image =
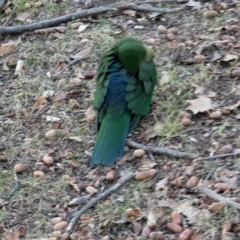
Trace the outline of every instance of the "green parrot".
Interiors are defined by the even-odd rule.
[[[93,105],[97,112],[97,123],[98,133],[96,142],[90,162],[90,167],[97,164],[110,166],[115,163],[116,159],[123,156],[125,141],[128,135],[138,123],[142,116],[146,115],[149,110],[154,87],[157,81],[157,73],[155,65],[153,61],[154,57],[154,53],[152,49],[144,46],[142,42],[132,38],[124,38],[118,42],[110,49],[105,53],[100,61],[96,78],[96,90]]]

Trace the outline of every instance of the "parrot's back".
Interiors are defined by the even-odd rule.
[[[125,141],[129,132],[133,129],[143,115],[144,115],[148,112],[153,91],[155,85],[157,80],[156,69],[153,60],[153,52],[148,53],[148,49],[139,41],[131,38],[126,38],[115,44],[108,52],[107,50],[100,62],[97,75],[97,85],[93,104],[97,112],[98,134],[96,143],[90,162],[90,167],[97,164],[106,165],[113,165],[117,157],[122,157],[123,155]]]

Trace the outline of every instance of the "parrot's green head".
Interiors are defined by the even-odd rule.
[[[152,48],[145,46],[146,51],[147,53],[145,59],[146,62],[148,62],[154,59],[155,55],[155,54]]]
[[[143,60],[147,62],[150,61],[154,58],[154,53],[152,49],[143,45],[142,42],[132,38],[125,38],[116,43],[117,53],[118,51],[118,56],[122,64],[127,71],[128,73],[132,74],[136,73],[139,69],[139,66]]]

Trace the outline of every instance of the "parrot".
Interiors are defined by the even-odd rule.
[[[148,113],[154,89],[157,82],[157,72],[154,60],[155,55],[153,49],[144,45],[141,41],[130,37],[126,37],[117,42],[108,50],[104,53],[99,63],[96,75],[96,89],[93,102],[93,107],[96,111],[97,137],[96,141],[90,161],[90,167],[97,165],[102,165],[109,166],[114,164],[117,158],[123,157],[125,141],[128,135],[136,126],[142,117]]]

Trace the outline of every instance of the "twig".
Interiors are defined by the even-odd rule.
[[[2,10],[7,2],[7,0],[0,0],[0,12]]]
[[[60,99],[47,103],[46,106],[45,104],[43,108],[38,110],[37,115],[39,115],[43,113],[45,111],[46,111],[47,108],[54,103],[64,100],[68,99],[68,97],[65,97]]]
[[[87,17],[92,15],[96,15],[101,13],[105,13],[110,11],[114,11],[130,9],[140,11],[154,12],[169,13],[174,13],[178,11],[179,11],[179,9],[159,8],[154,7],[150,7],[138,6],[133,3],[129,3],[131,4],[112,4],[106,7],[100,7],[89,9],[83,10],[79,12],[74,13],[51,19],[47,20],[44,20],[36,23],[11,27],[0,27],[0,34],[15,34],[40,29],[57,26],[57,25],[71,21],[77,19]]]
[[[168,155],[172,157],[181,158],[194,159],[198,157],[198,155],[197,154],[193,154],[184,152],[180,152],[178,151],[165,148],[162,148],[154,146],[140,144],[134,141],[128,139],[126,142],[128,146],[132,147],[133,148],[140,148],[148,152],[150,152],[158,154],[164,154]]]
[[[235,208],[240,210],[240,204],[235,202],[228,198],[222,196],[213,191],[208,188],[204,186],[200,186],[202,187],[199,187],[199,190],[206,195],[211,198],[217,201],[226,203],[230,205]]]
[[[218,155],[206,157],[200,157],[196,159],[198,160],[210,160],[220,158],[224,158],[234,156],[239,156],[240,154],[240,152],[236,153],[232,153],[219,155]]]
[[[34,31],[34,30],[46,28],[56,26],[66,22],[71,21],[75,19],[87,17],[91,15],[94,15],[107,12],[110,11],[116,11],[117,9],[106,7],[101,7],[97,8],[89,9],[74,13],[55,18],[47,20],[44,20],[36,23],[24,25],[17,26],[11,27],[0,27],[0,34],[15,34],[30,31]]]
[[[109,195],[113,192],[117,190],[120,187],[131,180],[131,179],[136,175],[132,173],[121,181],[122,182],[117,183],[110,188],[104,192],[100,194],[96,197],[92,199],[89,203],[80,210],[74,214],[73,218],[71,219],[69,224],[67,228],[67,231],[70,232],[72,231],[74,227],[81,215],[94,205],[95,203]]]
[[[10,200],[13,195],[17,190],[19,186],[18,178],[16,173],[14,170],[13,174],[15,182],[15,186],[14,187],[11,191],[9,195],[6,200],[3,201],[0,205],[1,208],[8,200]]]
[[[183,4],[189,1],[187,0],[147,0],[145,1],[134,1],[134,4],[139,4],[137,5],[146,4],[153,4],[168,3],[178,3]]]
[[[53,76],[52,80],[53,82],[57,80],[57,79],[66,69],[75,64],[76,64],[82,60],[84,58],[77,58],[75,59],[64,67],[61,71],[61,72],[57,74],[54,76]]]

